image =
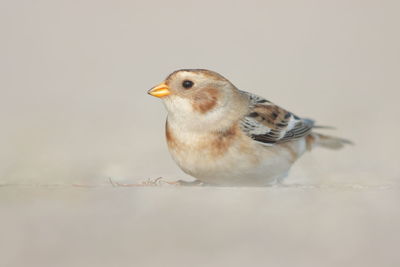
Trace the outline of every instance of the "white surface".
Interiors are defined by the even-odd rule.
[[[399,267],[400,261],[398,246],[400,229],[399,188],[367,187],[360,188],[340,187],[313,188],[307,187],[269,188],[121,188],[103,187],[94,189],[76,188],[8,188],[1,188],[2,201],[0,205],[2,216],[0,234],[1,266],[179,266],[376,266]],[[2,204],[5,198],[8,205]]]

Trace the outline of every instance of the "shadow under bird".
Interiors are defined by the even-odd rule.
[[[331,149],[338,149],[351,142],[345,139],[323,135],[313,131],[316,127],[313,120],[301,118],[261,97],[238,89],[228,80],[216,72],[202,69],[182,69],[174,72],[167,77],[164,82],[148,91],[150,95],[161,98],[168,112],[166,124],[166,138],[170,153],[177,164],[184,172],[196,178],[198,182],[216,185],[241,186],[263,186],[275,183],[286,177],[291,166],[304,152],[309,151],[314,147],[319,146]]]

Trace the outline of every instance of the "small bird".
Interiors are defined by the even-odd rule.
[[[347,140],[315,133],[313,129],[318,128],[313,120],[301,118],[263,98],[248,92],[239,90],[227,79],[215,72],[203,69],[182,69],[174,72],[167,77],[164,82],[148,91],[149,94],[162,99],[168,112],[165,131],[168,147],[173,159],[184,172],[196,178],[196,182],[214,185],[233,186],[265,186],[278,182],[287,175],[290,168],[297,159],[306,151],[316,146],[320,146],[332,149],[338,149],[351,142]]]

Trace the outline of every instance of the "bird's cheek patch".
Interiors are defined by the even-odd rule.
[[[200,91],[200,92],[195,95],[194,100],[193,106],[194,110],[200,113],[206,113],[213,109],[217,104],[218,100],[219,94],[218,90],[214,88],[207,88]]]

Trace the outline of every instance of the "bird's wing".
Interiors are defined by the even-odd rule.
[[[285,142],[303,137],[310,133],[314,125],[314,121],[309,119],[303,119],[259,96],[243,91],[242,93],[248,96],[250,100],[250,108],[248,114],[241,119],[241,127],[244,132],[253,139],[266,145],[273,145],[277,143]]]

